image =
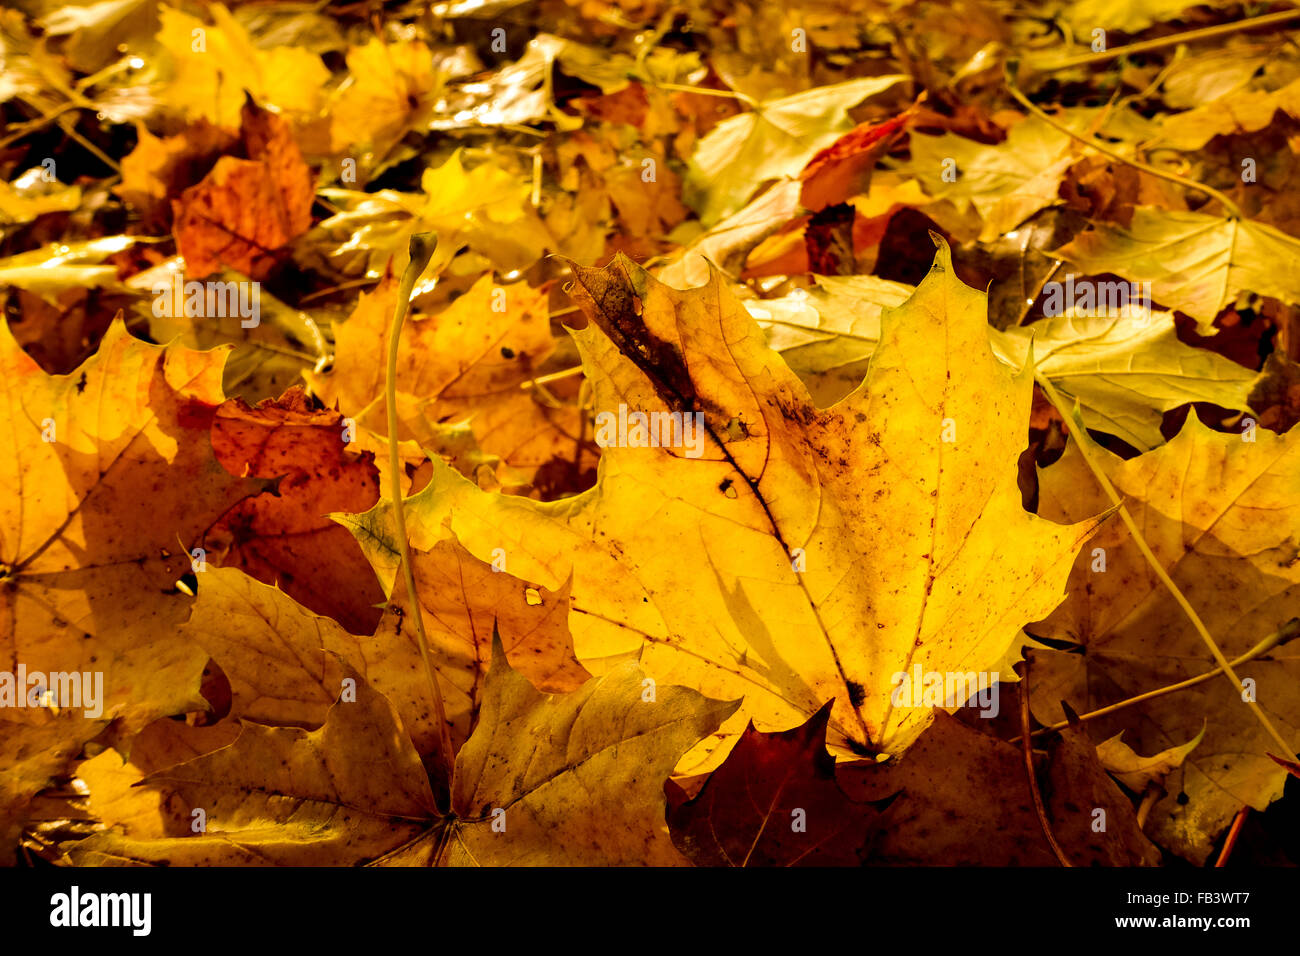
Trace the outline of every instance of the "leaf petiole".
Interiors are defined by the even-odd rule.
[[[415,623],[421,655],[430,685],[439,732],[440,753],[450,783],[454,759],[442,694],[430,659],[429,644],[423,621],[404,518],[404,507],[400,481],[401,467],[399,450],[396,390],[397,364],[401,330],[415,284],[431,259],[437,244],[436,233],[418,233],[411,237],[409,248],[409,261],[399,285],[389,339],[386,374],[386,393],[391,495],[395,528],[407,590],[408,606]]]

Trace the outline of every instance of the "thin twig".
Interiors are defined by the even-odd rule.
[[[1083,722],[1109,715],[1140,703],[1189,688],[1210,680],[1223,671],[1217,666],[1197,676],[1137,695],[1077,717],[1078,721]],[[1248,651],[1231,661],[1232,666],[1236,667],[1254,659],[1300,635],[1300,619],[1293,619],[1277,631],[1269,635]],[[1034,737],[1058,731],[1070,725],[1068,720],[1063,720],[1033,732]],[[1019,741],[1018,737],[1008,741],[1013,744]]]
[[[697,87],[673,83],[651,81],[656,88],[664,90],[725,98],[738,100],[752,107],[757,105],[757,101],[747,95],[735,90],[720,90],[709,88]]]
[[[54,121],[63,114],[69,111],[86,108],[75,103],[67,102],[33,119],[12,127],[10,134],[0,139],[0,149],[4,149],[12,143],[28,135],[38,129]]]
[[[380,282],[380,278],[365,277],[360,279],[348,281],[337,285],[318,290],[304,296],[299,300],[299,304],[305,304],[310,301],[328,296],[336,292],[363,286],[374,285]]]
[[[57,121],[57,125],[72,139],[120,176],[121,172],[120,164],[75,129],[75,124],[70,117],[63,115]]]
[[[1193,607],[1152,552],[1123,501],[1094,457],[1094,443],[1087,433],[1079,408],[1069,409],[1047,377],[1036,371],[1035,379],[1067,424],[1073,422],[1069,427],[1085,463],[1117,510],[1137,547],[1155,574],[1186,615],[1223,672],[1233,685],[1235,693],[1240,694],[1243,684]],[[1251,699],[1246,702],[1261,725],[1289,758],[1294,757],[1295,751],[1269,720],[1256,700]]]
[[[1085,54],[1052,64],[1039,65],[1031,63],[1035,72],[1046,73],[1103,62],[1119,57],[1133,55],[1184,43],[1192,43],[1216,38],[1233,33],[1286,23],[1300,18],[1300,10],[1287,10],[1220,25],[1182,32],[1159,38],[1126,45],[1094,53]]]
[[[1243,216],[1238,206],[1221,191],[1191,179],[1158,168],[1138,160],[1125,156],[1091,136],[1086,136],[1076,132],[1031,102],[1016,85],[1009,70],[1004,69],[1005,86],[1012,97],[1035,116],[1071,138],[1119,162],[1165,180],[1202,193],[1220,202],[1231,218],[1240,220]]]

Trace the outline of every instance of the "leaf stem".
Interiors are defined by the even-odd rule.
[[[1143,702],[1183,690],[1207,681],[1221,673],[1221,669],[1217,666],[1197,676],[1137,695],[1077,717],[1077,721],[1084,722],[1106,716]],[[1287,642],[1300,635],[1300,619],[1293,619],[1277,631],[1265,638],[1248,651],[1231,661],[1234,667],[1248,662]],[[1032,732],[1035,737],[1058,731],[1070,725],[1067,719]],[[1015,743],[1020,742],[1018,737],[1008,742]]]
[[[409,262],[400,283],[390,332],[386,374],[386,393],[391,495],[395,528],[407,590],[409,612],[414,619],[421,655],[431,690],[439,733],[440,752],[448,777],[448,786],[455,761],[447,723],[444,701],[431,661],[428,640],[423,621],[405,523],[403,498],[399,477],[401,468],[398,438],[398,422],[396,392],[397,364],[401,330],[415,283],[429,263],[437,244],[436,233],[418,233],[411,237],[409,248]]]
[[[1292,9],[1232,22],[1178,33],[1167,36],[1117,47],[1100,52],[1085,54],[1052,64],[1030,64],[1035,72],[1046,73],[1103,62],[1119,57],[1141,53],[1179,44],[1218,38],[1232,33],[1285,23],[1300,18],[1300,10]]]
[[[65,114],[58,117],[56,123],[68,137],[72,139],[93,155],[101,162],[111,169],[119,176],[121,175],[121,167],[119,163],[76,130],[74,121]]]
[[[745,94],[734,90],[721,90],[664,82],[652,82],[656,88],[669,91],[680,92],[738,100],[752,107],[756,106],[757,101]]]
[[[1062,866],[1067,868],[1072,866],[1055,837],[1048,819],[1037,780],[1034,766],[1030,731],[1029,694],[1028,684],[1029,672],[1029,663],[1023,661],[1016,665],[1021,677],[1019,684],[1020,708],[1020,716],[1022,728],[1022,749],[1026,767],[1027,781],[1036,813],[1043,833],[1052,851]]]
[[[1123,155],[1091,136],[1086,136],[1071,129],[1031,102],[1016,85],[1009,71],[1004,68],[1004,78],[1007,89],[1014,99],[1035,116],[1071,138],[1119,162],[1165,180],[1202,193],[1218,201],[1232,219],[1244,218],[1239,207],[1221,191],[1186,177],[1157,168],[1141,161]]]
[[[1236,815],[1227,836],[1223,847],[1214,865],[1217,868],[1225,867],[1231,854],[1250,809],[1250,805],[1243,805]]]
[[[1084,425],[1081,412],[1077,406],[1072,410],[1067,409],[1062,398],[1047,378],[1036,371],[1035,379],[1066,422],[1074,422],[1070,429],[1086,464],[1110,500],[1116,507],[1135,544],[1155,574],[1186,615],[1217,663],[1219,668],[1232,683],[1237,694],[1241,693],[1242,682],[1195,610],[1151,550],[1123,501],[1094,457],[1095,446]],[[1246,702],[1259,722],[1288,758],[1295,757],[1295,752],[1264,713],[1258,702],[1252,699]]]
[[[1055,259],[1053,265],[1038,284],[1033,296],[1026,300],[1014,326],[1019,327],[1023,326],[1025,321],[1038,298],[1042,293],[1047,283],[1052,279],[1062,266],[1063,260]]]
[[[1151,810],[1164,794],[1163,787],[1150,782],[1145,789],[1138,807],[1136,817],[1139,830],[1144,830]]]
[[[520,383],[519,388],[526,391],[536,386],[540,386],[575,376],[583,373],[583,366],[574,366],[569,368],[532,378]]]

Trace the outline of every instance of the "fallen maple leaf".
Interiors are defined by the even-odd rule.
[[[458,63],[452,58],[435,58],[426,43],[418,41],[385,42],[382,38],[371,38],[364,44],[351,49],[345,54],[349,80],[338,89],[331,102],[331,136],[333,149],[337,152],[378,146],[377,159],[410,129],[428,121],[433,99],[451,74],[469,70],[472,61]]]
[[[1032,352],[1036,369],[1085,410],[1090,427],[1112,434],[1143,451],[1164,442],[1160,429],[1164,413],[1187,402],[1211,402],[1232,409],[1247,409],[1258,374],[1207,349],[1190,347],[1178,339],[1173,314],[1138,308],[1116,315],[1063,315],[1004,330],[988,329],[994,353],[1012,368],[1022,368]],[[778,350],[823,405],[844,397],[860,380],[879,339],[881,310],[904,301],[911,287],[870,276],[817,277],[815,287],[778,299],[747,301],[746,307],[768,334],[769,345]]]
[[[9,226],[31,222],[48,213],[74,211],[82,204],[82,191],[79,187],[47,182],[43,176],[44,170],[32,169],[12,183],[0,181],[0,225]]]
[[[865,864],[871,834],[878,822],[875,809],[847,798],[835,780],[835,762],[824,747],[829,704],[799,727],[780,733],[762,733],[749,726],[721,766],[708,779],[699,793],[689,800],[670,801],[669,823],[675,845],[698,866],[849,866]]]
[[[330,709],[324,725],[314,732],[245,722],[237,739],[229,746],[144,777],[141,783],[180,800],[204,826],[154,839],[128,837],[111,829],[70,846],[66,854],[73,865],[137,864],[196,865],[345,865],[370,860],[420,834],[436,818],[437,808],[422,764],[401,722],[386,699],[353,674],[354,700],[339,699]]]
[[[1166,445],[1126,462],[1097,448],[1105,472],[1119,492],[1157,560],[1190,601],[1229,660],[1247,652],[1297,614],[1295,544],[1298,512],[1292,490],[1300,433],[1277,436],[1261,430],[1244,442],[1242,435],[1213,433],[1191,414],[1178,435]],[[1180,607],[1152,571],[1123,525],[1112,517],[1075,563],[1065,604],[1032,631],[1080,646],[1087,653],[1034,649],[1033,713],[1046,724],[1061,718],[1061,700],[1083,713],[1217,669],[1214,659]],[[1154,698],[1100,721],[1102,734],[1124,731],[1131,746],[1142,752],[1158,752],[1193,739],[1209,719],[1204,739],[1169,776],[1168,795],[1151,810],[1152,834],[1166,847],[1198,863],[1206,859],[1214,839],[1244,803],[1261,810],[1281,795],[1285,775],[1265,754],[1277,747],[1243,702],[1248,691],[1283,732],[1294,738],[1300,723],[1294,652],[1278,650],[1239,665],[1241,676],[1255,682],[1250,689],[1234,690],[1222,675],[1177,693]],[[1072,442],[1062,459],[1040,473],[1040,512],[1055,521],[1081,516],[1107,501]]]
[[[585,665],[635,652],[654,678],[696,687],[711,697],[745,697],[742,713],[760,729],[799,725],[834,697],[829,742],[842,753],[900,752],[932,718],[930,706],[894,706],[899,672],[1004,671],[1018,654],[1019,627],[1060,602],[1069,565],[1096,522],[1059,526],[1024,513],[1015,477],[1032,394],[1030,371],[1014,376],[998,363],[988,344],[984,296],[955,279],[947,246],[940,246],[931,274],[906,304],[884,315],[882,340],[862,387],[830,409],[820,412],[716,272],[708,287],[682,292],[666,287],[623,258],[604,270],[576,268],[575,294],[594,326],[575,332],[599,408],[615,417],[636,412],[700,416],[694,446],[605,448],[596,489],[550,506],[483,494],[437,462],[428,488],[407,501],[407,525],[416,548],[452,532],[481,559],[502,548],[512,571],[553,588],[573,575],[575,649]],[[390,589],[397,569],[389,502],[382,501],[366,515],[345,518]]]
[[[297,114],[309,114],[317,109],[330,76],[317,53],[293,45],[260,49],[222,3],[212,3],[206,6],[213,20],[212,25],[170,6],[160,5],[161,28],[156,38],[170,60],[171,80],[165,91],[165,107],[190,119],[207,119],[219,125],[233,127],[239,123],[246,90],[258,100]]]
[[[955,866],[1059,866],[1043,833],[1042,824],[1033,806],[1022,750],[941,712],[913,747],[898,760],[883,764],[851,763],[838,766],[837,777],[845,792],[859,800],[894,800],[883,813],[872,862],[888,865]],[[1107,776],[1087,738],[1071,737],[1053,744],[1046,769],[1036,767],[1052,831],[1072,865],[1154,865],[1160,858],[1157,850],[1143,835],[1131,804]],[[1104,830],[1095,829],[1098,808],[1105,811]],[[974,793],[987,795],[972,801]]]
[[[853,196],[866,191],[871,171],[877,160],[912,122],[915,114],[911,109],[889,120],[878,123],[862,123],[813,156],[799,174],[801,183],[800,204],[814,212],[836,203],[845,202]]]
[[[711,700],[687,688],[657,685],[632,663],[623,663],[566,696],[547,697],[508,667],[495,649],[478,729],[457,755],[452,791],[453,814],[436,855],[438,865],[678,865],[684,861],[673,846],[665,820],[664,782],[678,758],[734,711],[737,704]]]
[[[1048,747],[1049,774],[1044,788],[1054,837],[1073,854],[1072,865],[1153,866],[1160,862],[1160,852],[1144,833],[1131,802],[1106,772],[1095,746],[1083,728],[1067,727]]]
[[[1291,426],[1300,408],[1300,136],[1294,10],[1257,15],[1166,0],[1080,0],[1042,12],[1017,3],[677,5],[641,0],[454,0],[424,5],[28,0],[0,9],[0,291],[11,336],[0,342],[8,420],[0,540],[0,858],[23,867],[74,863],[1094,865],[1284,861],[1300,712],[1294,671],[1300,565]],[[1099,457],[1156,551],[1148,571],[1069,441],[1071,433],[1135,458]],[[1248,682],[1228,687],[1202,624],[1198,610]],[[1018,898],[1017,930],[1051,907]],[[953,244],[931,264],[930,229]]]
[[[869,360],[879,340],[882,310],[901,306],[914,291],[913,287],[872,276],[815,276],[813,285],[776,299],[747,300],[744,305],[765,332],[769,346],[779,352],[804,383],[818,407],[828,407],[857,389],[867,372]]]
[[[1292,117],[1300,116],[1300,80],[1272,91],[1256,90],[1247,91],[1235,90],[1229,95],[1187,111],[1164,118],[1159,127],[1159,133],[1152,145],[1189,151],[1200,150],[1214,137],[1242,133],[1254,133],[1271,125],[1277,112],[1281,111]]]
[[[278,479],[276,495],[265,495],[242,502],[228,513],[211,533],[215,563],[242,569],[264,583],[279,585],[289,596],[316,613],[331,616],[353,633],[372,633],[379,622],[383,597],[355,540],[327,516],[334,511],[361,511],[373,505],[379,496],[378,473],[371,453],[356,454],[348,450],[345,433],[349,425],[338,412],[314,409],[299,386],[277,399],[268,399],[252,408],[241,399],[230,399],[217,409],[211,432],[215,454],[227,471],[236,476]]]
[[[447,427],[465,425],[475,438],[475,456],[452,458],[469,478],[484,464],[497,473],[498,481],[512,490],[529,490],[547,480],[544,471],[558,463],[577,476],[594,469],[599,451],[592,443],[576,401],[562,405],[547,391],[528,387],[556,348],[549,322],[547,289],[533,289],[524,283],[500,284],[484,274],[471,288],[435,315],[414,315],[403,324],[397,362],[399,439],[413,438],[432,450],[449,450]],[[327,405],[336,405],[359,424],[387,438],[384,397],[385,371],[372,357],[387,350],[397,289],[390,276],[376,290],[363,295],[353,315],[335,327],[335,362],[331,372],[306,375],[314,390]],[[349,507],[336,510],[358,512],[366,509]]]
[[[137,241],[134,237],[119,235],[72,243],[55,243],[27,252],[0,258],[0,283],[49,297],[73,288],[92,288],[97,287],[120,288],[118,268],[104,263],[106,259],[134,245]]]
[[[433,272],[441,271],[463,246],[468,263],[451,271],[480,272],[489,264],[505,275],[530,268],[556,240],[530,202],[531,186],[516,164],[518,160],[495,151],[468,165],[460,148],[440,163],[426,168],[420,178],[420,192],[330,190],[330,196],[341,212],[320,223],[302,242],[309,248],[319,246],[325,257],[359,261],[370,278],[381,278],[389,268],[397,275],[406,267],[408,241],[418,232],[433,231],[440,237]]]
[[[174,233],[189,276],[199,279],[227,266],[260,281],[276,263],[275,252],[310,227],[315,182],[285,120],[254,105],[250,99],[241,112],[241,129],[248,160],[224,155],[201,182],[185,190],[173,203]]]
[[[192,566],[191,548],[202,547],[204,533],[229,507],[267,487],[266,481],[232,478],[217,462],[207,435],[214,412],[223,399],[220,382],[224,353],[158,347],[137,341],[117,321],[108,329],[97,353],[69,375],[48,376],[19,348],[7,326],[0,330],[0,392],[3,396],[5,445],[13,451],[0,466],[0,572],[0,650],[7,672],[83,674],[82,701],[62,701],[58,717],[44,706],[6,710],[17,760],[5,814],[42,786],[54,768],[115,719],[134,732],[157,717],[205,707],[198,688],[207,655],[175,632],[188,615],[188,600],[175,584]],[[101,682],[98,702],[92,701],[94,681]]]
[[[113,189],[125,202],[139,210],[145,224],[169,223],[171,208],[169,200],[183,190],[197,183],[209,172],[220,156],[236,145],[238,137],[229,130],[201,118],[181,132],[167,137],[156,137],[142,124],[138,125],[136,147],[122,159],[122,181]]]
[[[352,634],[333,620],[309,612],[276,588],[266,586],[233,569],[210,569],[183,633],[208,652],[221,667],[232,687],[231,714],[267,723],[318,727],[337,694],[342,667],[352,667],[392,700],[422,756],[435,752],[440,737],[417,633],[404,590],[398,591],[374,633]],[[502,632],[506,654],[518,672],[546,691],[569,691],[589,677],[574,658],[567,624],[568,592],[538,589],[478,561],[452,542],[442,542],[428,553],[417,552],[414,559],[420,601],[429,641],[430,664],[439,681],[453,745],[465,741],[481,708],[494,626]]]
[[[112,829],[62,848],[67,861],[82,865],[111,863],[285,865],[337,865],[373,862],[390,865],[682,865],[665,823],[664,783],[679,755],[715,728],[737,705],[710,700],[689,689],[653,685],[633,663],[626,664],[568,694],[547,697],[509,667],[498,640],[494,645],[481,713],[474,733],[456,757],[449,812],[438,808],[417,753],[389,702],[346,665],[338,672],[352,687],[343,687],[318,731],[271,727],[246,722],[233,745],[142,778],[140,784],[203,814],[206,831],[136,838]]]
[[[1110,773],[1133,792],[1142,794],[1150,784],[1162,784],[1167,776],[1181,765],[1204,737],[1205,729],[1204,725],[1201,732],[1185,744],[1174,746],[1148,757],[1140,755],[1122,740],[1122,732],[1097,745],[1098,758]]]
[[[1061,179],[1073,160],[1070,137],[1032,116],[1011,127],[1004,143],[989,146],[948,132],[938,136],[911,135],[912,169],[931,195],[952,200],[960,208],[973,206],[985,222],[980,237],[985,242],[1016,228],[1033,214],[1059,202],[1058,192]]]
[[[1197,321],[1202,334],[1210,334],[1212,320],[1244,292],[1275,297],[1290,305],[1300,303],[1300,286],[1292,270],[1277,268],[1277,263],[1295,261],[1300,255],[1300,240],[1264,223],[1141,205],[1135,209],[1129,228],[1103,223],[1052,253],[1089,274],[1112,273],[1133,281],[1150,281],[1154,300],[1186,313]]]
[[[770,179],[795,176],[815,153],[827,146],[851,128],[846,114],[849,108],[891,87],[906,77],[896,74],[847,81],[752,105],[754,110],[724,120],[698,142],[685,182],[685,201],[700,214],[701,221],[708,227],[740,209],[758,184]]]
[[[123,751],[110,748],[78,764],[75,777],[84,784],[79,795],[86,805],[86,814],[93,822],[110,821],[116,833],[135,839],[158,839],[191,832],[195,819],[190,805],[176,794],[164,794],[157,790],[137,785],[148,775],[216,751],[235,742],[240,732],[238,721],[226,720],[206,727],[162,717],[150,724],[126,743],[118,742]]]
[[[1026,360],[1031,348],[1038,368],[1066,397],[1079,401],[1090,427],[1110,433],[1143,451],[1163,443],[1161,429],[1163,413],[1188,402],[1211,402],[1229,409],[1250,409],[1249,394],[1258,376],[1255,372],[1207,349],[1190,347],[1178,338],[1173,314],[1138,308],[1115,316],[1059,316],[1001,332],[992,331],[995,351],[1012,364]]]

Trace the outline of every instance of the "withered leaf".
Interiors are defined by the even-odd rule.
[[[187,274],[197,279],[227,266],[260,281],[276,263],[278,250],[310,227],[315,182],[286,121],[249,101],[243,107],[241,132],[247,159],[224,155],[201,182],[185,190],[173,203],[174,231],[180,252],[186,259]]]

